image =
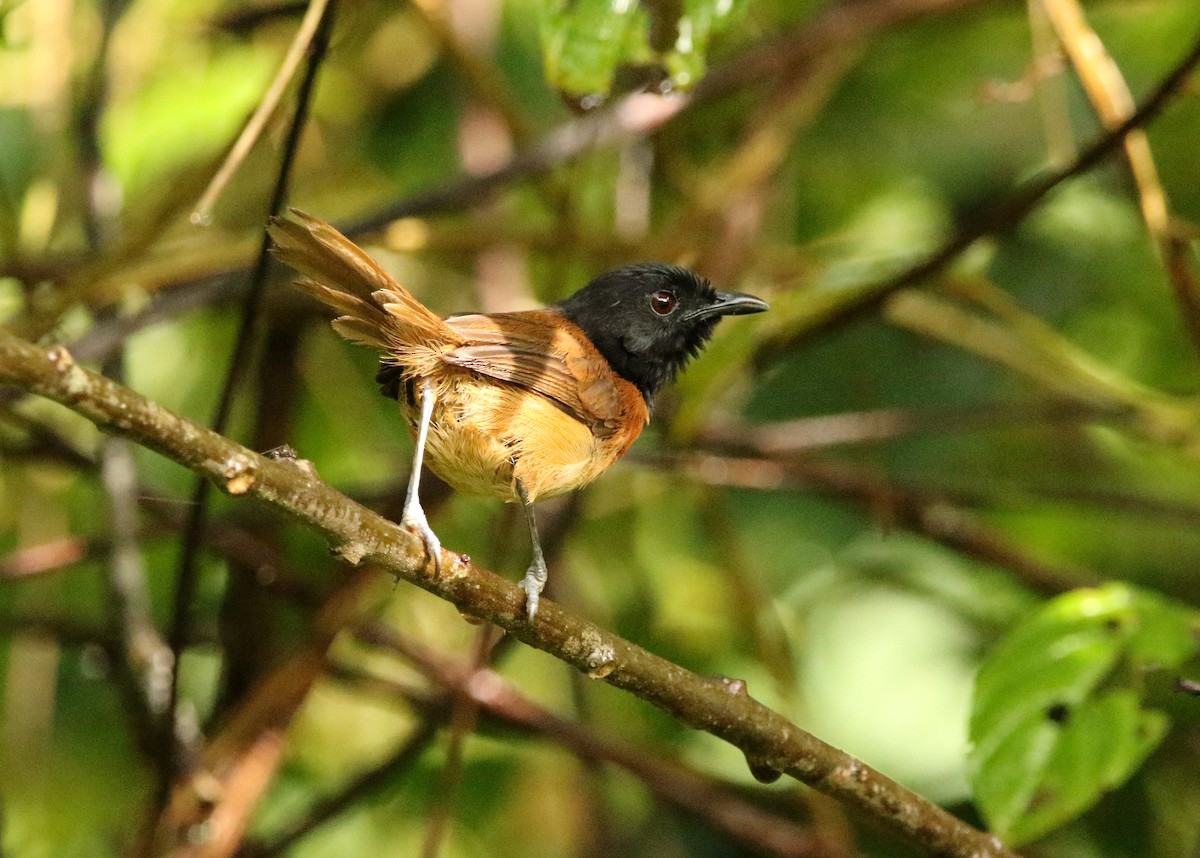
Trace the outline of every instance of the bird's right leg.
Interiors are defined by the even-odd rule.
[[[541,595],[548,579],[548,572],[536,524],[535,511],[521,480],[516,478],[514,485],[525,516],[531,540],[533,556],[532,561],[521,584],[526,593],[526,606],[527,618],[532,622],[538,610]]]
[[[440,570],[441,560],[441,548],[440,541],[429,525],[419,499],[419,485],[425,447],[430,423],[435,402],[435,394],[432,384],[424,382],[420,390],[420,412],[414,456],[400,525],[412,528],[421,538],[436,568]]]

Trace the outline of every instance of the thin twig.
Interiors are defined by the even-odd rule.
[[[227,157],[208,185],[192,213],[191,218],[193,224],[206,224],[210,222],[214,205],[261,135],[267,124],[277,109],[288,87],[310,47],[325,13],[329,0],[311,0],[278,70],[259,103],[231,148]]]
[[[255,5],[251,7],[237,7],[221,10],[211,21],[211,27],[219,31],[241,36],[252,32],[264,23],[268,23],[280,18],[300,17],[308,7],[306,0],[274,0],[274,2]]]
[[[342,232],[352,236],[373,231],[403,217],[425,217],[473,208],[488,201],[495,192],[521,181],[543,175],[595,149],[624,141],[644,139],[693,108],[796,74],[821,57],[854,46],[883,31],[926,16],[956,12],[997,2],[993,0],[876,0],[872,2],[832,3],[822,14],[712,70],[690,94],[664,98],[644,93],[627,96],[606,109],[568,120],[516,152],[507,163],[491,171],[475,175],[463,174],[431,190],[423,191],[338,225]],[[102,361],[121,341],[141,329],[196,308],[224,302],[244,290],[246,269],[239,266],[195,276],[178,277],[169,288],[155,290],[154,300],[139,312],[126,316],[111,316],[72,347],[81,360]]]
[[[41,349],[0,330],[0,381],[54,399],[94,422],[101,430],[129,437],[202,475],[233,495],[251,497],[276,508],[327,536],[341,557],[350,562],[370,561],[454,604],[461,613],[501,626],[511,635],[656,706],[680,722],[733,743],[760,767],[788,774],[848,804],[934,855],[958,858],[1010,858],[1013,854],[997,838],[987,835],[841,751],[831,747],[748,696],[743,683],[694,674],[568,612],[547,599],[533,622],[526,617],[524,593],[517,585],[446,551],[435,566],[419,537],[350,500],[318,480],[309,465],[267,458],[170,412],[130,390],[78,365],[64,348]]]
[[[520,108],[519,102],[497,67],[480,56],[477,46],[466,43],[454,25],[452,4],[441,0],[415,0],[412,4],[435,34],[476,97],[491,110],[501,117],[508,131],[520,142],[528,140],[532,134],[529,124]],[[481,9],[468,12],[476,16],[485,14],[500,17],[500,9],[486,11]]]
[[[236,858],[275,858],[288,850],[297,842],[368,797],[396,784],[403,775],[411,771],[414,765],[434,741],[441,726],[440,719],[434,717],[430,707],[421,721],[398,748],[385,761],[354,778],[337,792],[316,803],[300,820],[265,841],[248,840],[236,854]],[[443,715],[448,711],[448,704],[440,708]]]
[[[867,445],[916,435],[978,432],[1017,427],[1072,425],[1084,423],[1115,423],[1128,419],[1132,411],[1124,407],[1089,407],[1081,402],[1035,402],[1001,403],[958,408],[938,408],[919,410],[889,408],[811,416],[776,422],[748,425],[737,423],[729,425],[714,424],[699,436],[700,443],[745,447],[763,455],[776,456],[808,452],[842,446]]]
[[[688,110],[720,100],[746,88],[781,81],[806,69],[815,59],[844,50],[887,29],[927,15],[943,14],[985,4],[991,0],[868,0],[864,2],[830,4],[822,13],[711,71],[691,92],[660,96],[642,92],[620,98],[609,108],[569,121],[519,151],[505,164],[486,173],[462,176],[437,189],[418,194],[338,227],[348,235],[372,231],[400,218],[424,216],[478,204],[509,184],[545,173],[592,150],[652,134]]]
[[[325,602],[311,623],[308,640],[245,695],[214,737],[206,745],[189,771],[173,783],[168,802],[137,844],[136,855],[148,858],[229,858],[239,847],[251,815],[269,786],[284,757],[286,729],[324,672],[328,648],[339,632],[360,622],[376,599],[370,597],[382,584],[371,568],[360,568],[342,581]]]
[[[886,318],[891,322],[974,353],[1029,378],[1056,395],[1089,409],[1106,410],[1124,417],[1124,425],[1155,441],[1179,447],[1190,455],[1197,454],[1196,441],[1200,434],[1195,405],[1188,399],[1170,396],[1141,384],[1093,358],[1038,317],[1019,306],[1008,293],[983,280],[951,284],[956,293],[982,306],[989,315],[973,312],[928,290],[908,289],[890,296],[884,308]]]
[[[139,539],[140,528],[137,518],[137,474],[131,445],[126,439],[110,438],[103,448],[101,474],[109,500],[109,515],[111,539],[109,576],[110,621],[123,643],[124,659],[139,678],[149,710],[157,717],[162,717],[168,702],[173,663],[172,653],[151,619],[150,601]]]
[[[105,582],[108,607],[108,622],[115,645],[111,650],[113,670],[139,746],[148,753],[154,748],[156,724],[166,704],[171,672],[171,655],[152,619],[141,548],[136,496],[137,472],[131,444],[123,438],[107,438],[100,450],[100,481],[106,496],[111,536]],[[83,192],[81,221],[90,253],[100,253],[117,231],[120,200],[113,178],[105,168],[101,150],[99,125],[109,94],[108,62],[113,32],[128,5],[127,0],[108,0],[100,4],[100,41],[84,79],[79,107],[75,114],[76,154]],[[124,375],[125,351],[118,348],[106,361],[106,373],[119,380]]]
[[[219,723],[228,707],[244,695],[275,658],[274,610],[256,572],[262,561],[254,559],[248,568],[235,561],[221,601],[219,625],[220,629],[222,670],[217,702],[212,711],[211,720]],[[263,346],[255,371],[257,396],[254,403],[254,425],[250,438],[253,449],[268,450],[280,448],[291,438],[291,420],[301,375],[298,367],[301,327],[298,313],[273,313],[267,323]],[[276,558],[282,556],[276,532],[247,523],[256,533],[265,555]]]
[[[1188,243],[1173,230],[1167,197],[1159,178],[1147,135],[1143,129],[1134,129],[1127,134],[1123,144],[1126,158],[1137,189],[1140,208],[1149,233],[1158,246],[1185,326],[1195,350],[1200,351],[1200,286],[1197,282]],[[1104,128],[1116,127],[1134,111],[1134,101],[1120,70],[1096,32],[1090,27],[1077,0],[1040,0]]]
[[[1029,89],[1036,98],[1050,161],[1054,164],[1063,164],[1073,160],[1076,151],[1070,121],[1070,104],[1063,71],[1065,63],[1041,0],[1025,0],[1030,24],[1032,55],[1029,73]]]
[[[451,694],[451,705],[448,724],[449,730],[446,756],[440,775],[433,808],[429,814],[421,854],[422,858],[436,858],[447,834],[461,783],[465,744],[469,735],[474,731],[479,712],[478,704],[464,692]],[[483,625],[476,633],[471,659],[472,671],[482,670],[488,663],[498,638],[495,627]]]
[[[0,582],[41,575],[75,564],[88,556],[92,547],[87,541],[76,537],[64,536],[53,540],[22,547],[0,557]]]

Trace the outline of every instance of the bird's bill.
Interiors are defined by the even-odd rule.
[[[735,293],[717,292],[715,301],[709,305],[689,313],[689,319],[707,318],[714,316],[729,316],[753,314],[768,310],[769,306],[766,302],[754,296],[742,293]]]

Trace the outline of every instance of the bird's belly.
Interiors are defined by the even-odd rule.
[[[436,408],[426,444],[426,462],[431,470],[457,491],[509,500],[515,499],[513,488],[513,467],[512,450],[497,437],[483,433],[468,425],[451,426],[439,420]]]
[[[439,385],[426,445],[426,461],[432,471],[458,491],[516,501],[515,480],[520,479],[530,499],[563,493],[587,484],[625,451],[612,448],[594,435],[589,427],[570,417],[547,398],[523,390],[516,396],[512,387],[492,382],[477,384],[457,383]],[[405,409],[414,430],[418,408]]]

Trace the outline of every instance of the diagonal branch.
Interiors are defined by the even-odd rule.
[[[946,268],[981,238],[1013,228],[1023,220],[1053,191],[1062,184],[1093,169],[1121,146],[1129,133],[1145,126],[1159,114],[1182,87],[1200,61],[1200,40],[1198,40],[1149,94],[1142,105],[1121,122],[1109,128],[1078,155],[1074,161],[1059,169],[1045,172],[1021,185],[974,221],[963,227],[931,255],[891,277],[847,291],[846,297],[812,324],[795,326],[762,343],[755,353],[755,362],[761,367],[811,337],[815,328],[827,329],[876,310],[897,292],[926,280]]]
[[[1139,206],[1151,238],[1157,243],[1186,329],[1194,349],[1200,351],[1200,285],[1197,281],[1188,241],[1174,229],[1166,193],[1161,183],[1146,132],[1136,128],[1126,136],[1124,143],[1125,155],[1138,195]],[[1134,100],[1119,67],[1087,20],[1078,0],[1041,0],[1042,5],[1096,112],[1105,128],[1115,127],[1135,110]]]
[[[203,476],[231,495],[245,495],[277,509],[326,536],[342,558],[352,563],[370,561],[456,605],[460,612],[498,625],[522,641],[657,706],[681,722],[730,742],[755,761],[756,767],[786,773],[863,812],[937,856],[1013,858],[999,840],[976,829],[848,755],[828,745],[749,697],[742,682],[701,676],[657,656],[548,602],[532,624],[526,618],[523,593],[516,585],[454,553],[444,552],[440,574],[428,561],[421,540],[321,482],[307,462],[267,458],[175,414],[132,391],[78,365],[64,348],[45,350],[0,331],[0,381],[58,401],[95,423],[102,431],[128,437]]]

